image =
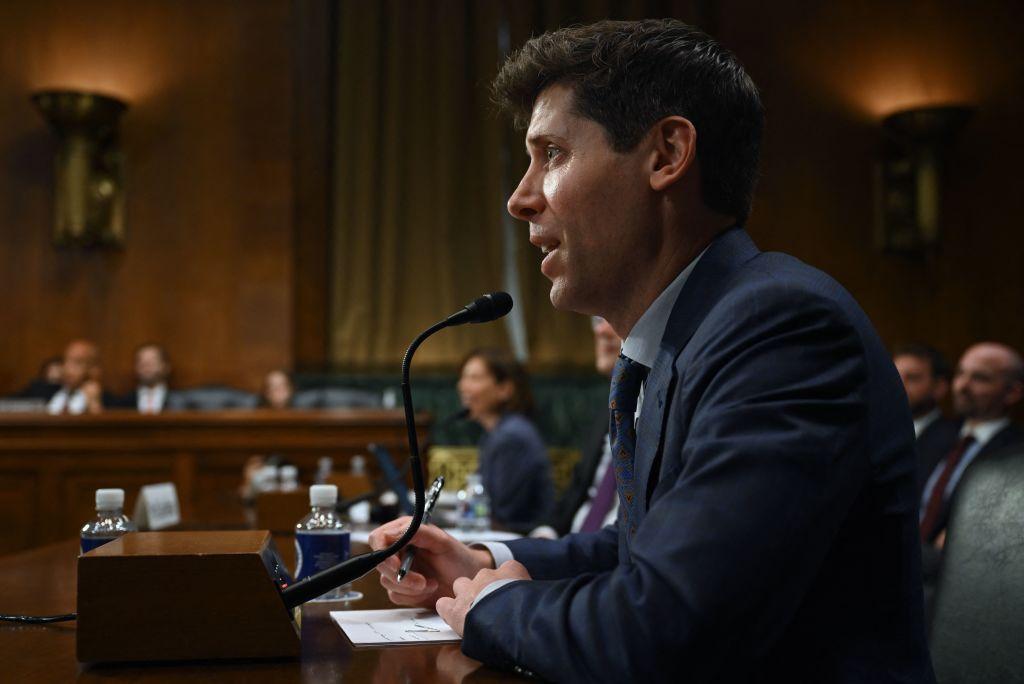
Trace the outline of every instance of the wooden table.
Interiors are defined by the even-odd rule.
[[[371,682],[383,684],[395,682],[440,683],[521,681],[514,676],[484,667],[463,655],[456,645],[353,649],[336,625],[330,619],[327,611],[340,608],[338,603],[307,604],[302,611],[302,655],[298,661],[225,661],[190,663],[105,665],[80,665],[75,659],[75,622],[41,626],[20,626],[0,622],[0,680],[12,682],[199,682],[236,682],[254,684],[262,682]],[[55,614],[75,611],[77,541],[67,541],[0,558],[0,612],[18,614]],[[390,607],[374,572],[355,584],[366,597],[353,605],[357,610]]]
[[[408,455],[404,412],[396,410],[354,410],[308,411],[239,410],[216,412],[178,412],[147,416],[129,411],[111,411],[99,415],[57,416],[34,414],[0,414],[0,520],[0,554],[23,550],[71,537],[94,515],[94,489],[108,486],[126,489],[126,510],[131,514],[136,493],[142,485],[168,481],[176,483],[184,522],[213,528],[242,528],[246,523],[238,494],[244,464],[250,456],[278,454],[299,466],[301,483],[311,485],[319,457],[332,456],[336,470],[345,469],[352,454],[366,453],[369,442],[384,445],[400,460]],[[421,445],[425,441],[430,420],[425,414],[416,416]],[[367,458],[368,469],[375,470],[374,458]]]

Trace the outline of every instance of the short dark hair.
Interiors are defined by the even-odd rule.
[[[137,359],[138,354],[145,349],[152,348],[157,350],[162,360],[165,364],[170,365],[170,358],[165,348],[160,343],[154,342],[144,342],[135,347],[134,355]]]
[[[900,356],[911,356],[928,362],[931,368],[931,374],[934,379],[943,379],[950,382],[952,375],[951,366],[943,354],[929,345],[922,343],[909,343],[896,348],[893,353],[894,359]]]
[[[656,122],[673,114],[687,118],[697,130],[697,154],[702,176],[701,198],[710,209],[735,217],[741,225],[750,215],[765,117],[757,88],[735,57],[703,32],[676,19],[631,21],[602,21],[591,25],[565,28],[533,38],[508,57],[492,84],[492,95],[500,109],[512,113],[518,126],[526,127],[536,99],[545,88],[560,83],[572,87],[576,112],[604,127],[612,148],[621,153],[633,149]]]
[[[528,375],[524,367],[507,351],[494,348],[479,348],[470,352],[464,357],[459,366],[459,376],[470,359],[479,358],[497,383],[511,382],[513,387],[512,396],[501,408],[502,413],[514,412],[530,416],[534,407],[534,403]]]

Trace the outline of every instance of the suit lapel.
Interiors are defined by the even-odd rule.
[[[669,409],[676,379],[675,361],[708,313],[730,287],[739,267],[760,253],[743,228],[733,228],[720,235],[707,249],[685,283],[675,303],[662,339],[658,355],[645,384],[643,404],[637,427],[637,440],[634,471],[637,479],[637,494],[642,497],[639,509],[639,520],[643,518],[649,504],[649,494],[656,485],[666,423],[665,417]]]

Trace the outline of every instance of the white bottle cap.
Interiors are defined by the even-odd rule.
[[[285,465],[280,468],[280,475],[282,480],[297,480],[298,471],[297,467],[293,465]]]
[[[112,488],[110,489],[100,489],[96,490],[95,501],[97,511],[110,510],[118,508],[123,508],[125,496],[124,489]]]
[[[311,506],[325,506],[332,507],[336,505],[338,497],[338,489],[336,485],[312,485],[309,490]]]

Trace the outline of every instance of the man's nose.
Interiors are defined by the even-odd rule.
[[[532,178],[529,170],[521,180],[518,186],[508,201],[507,208],[510,214],[514,217],[521,220],[531,222],[543,211],[544,205],[543,194],[540,190],[538,185]]]

